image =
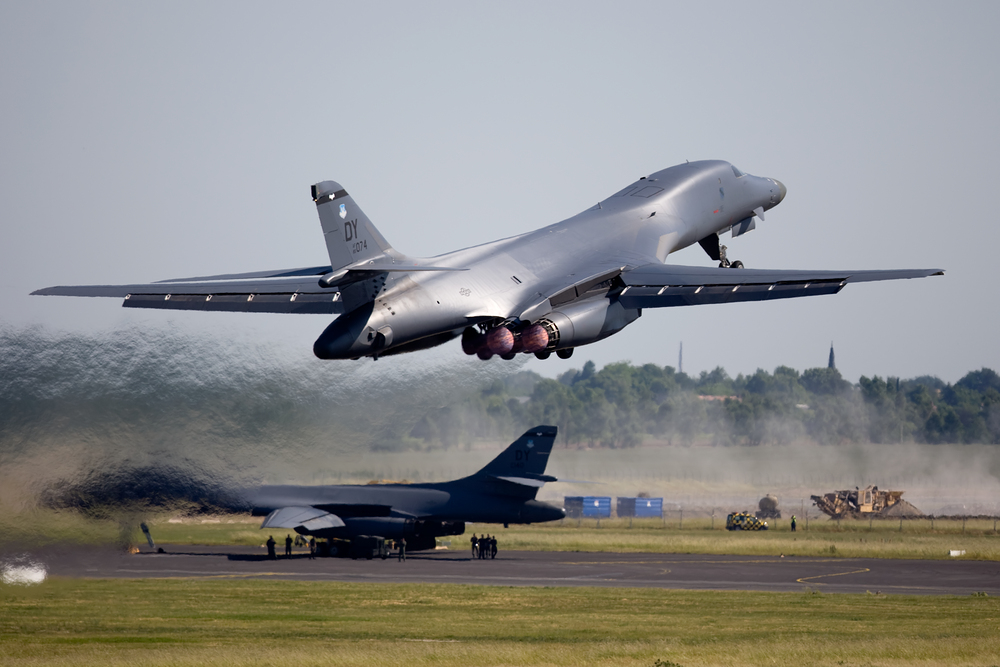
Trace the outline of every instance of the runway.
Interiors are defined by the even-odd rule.
[[[1000,596],[1000,562],[961,560],[906,560],[729,556],[637,553],[501,552],[495,560],[474,560],[467,551],[420,552],[408,555],[407,561],[328,558],[309,559],[299,550],[292,557],[267,560],[259,547],[162,545],[165,553],[124,554],[107,547],[51,547],[32,554],[32,559],[45,567],[49,576],[80,578],[137,578],[270,579],[380,583],[441,583],[516,586],[565,586],[631,587],[698,590],[801,591],[812,589],[834,593],[883,593],[931,595],[966,595],[977,592]]]

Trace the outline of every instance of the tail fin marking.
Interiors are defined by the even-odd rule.
[[[486,466],[477,473],[475,477],[503,477],[533,479],[543,482],[552,480],[543,474],[557,434],[557,427],[541,425],[528,430]]]
[[[333,181],[324,181],[312,186],[312,197],[316,204],[333,271],[361,262],[378,259],[386,259],[392,248],[370,220],[341,185]]]

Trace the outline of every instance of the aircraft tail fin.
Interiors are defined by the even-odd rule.
[[[333,181],[323,181],[312,186],[311,190],[313,199],[316,204],[333,271],[364,261],[387,258],[394,250],[354,200],[341,185]]]
[[[551,481],[544,473],[557,433],[557,427],[541,425],[527,430],[521,437],[510,445],[492,461],[475,475],[475,477],[511,478],[526,480]]]

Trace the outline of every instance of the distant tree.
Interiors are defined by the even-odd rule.
[[[841,393],[848,390],[851,385],[843,379],[840,373],[836,368],[823,367],[807,369],[803,372],[799,382],[804,389],[810,393],[822,395],[831,395]]]
[[[921,386],[925,387],[932,392],[938,392],[946,387],[947,383],[934,376],[924,375],[904,381],[900,384],[908,390],[917,386]]]
[[[988,368],[984,368],[978,371],[973,371],[967,374],[956,383],[955,386],[981,393],[983,393],[990,389],[1000,392],[1000,376],[994,371]]]
[[[808,435],[819,444],[829,445],[842,444],[867,440],[867,409],[855,391],[831,395],[816,395],[811,399],[810,408],[803,416],[805,428]]]
[[[854,388],[833,368],[812,368],[801,372],[785,366],[732,379],[721,366],[692,378],[671,368],[648,364],[638,367],[626,362],[609,364],[600,369],[589,361],[579,370],[569,370],[553,381],[526,370],[501,379],[494,379],[453,403],[422,415],[407,433],[404,426],[384,436],[393,448],[411,446],[417,441],[453,446],[484,438],[496,439],[541,422],[560,425],[562,442],[603,447],[632,447],[648,436],[676,444],[700,443],[757,445],[810,439],[823,445],[863,441],[892,443],[909,441],[1000,444],[1000,376],[986,368],[969,373],[952,386],[930,375],[911,379],[862,377]],[[721,397],[736,397],[723,401],[706,399]]]
[[[698,393],[702,395],[709,395],[724,396],[733,395],[733,381],[722,367],[717,367],[710,372],[702,371],[697,382]]]

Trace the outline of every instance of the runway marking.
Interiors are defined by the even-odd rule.
[[[303,572],[248,572],[246,573],[212,574],[206,573],[190,573],[174,575],[154,576],[147,576],[141,578],[158,579],[202,579],[225,578],[244,578],[274,576],[310,576],[323,575],[327,573]],[[140,570],[120,569],[119,572],[124,572],[140,574],[146,572],[145,570]],[[104,578],[102,577],[91,577],[94,578]]]
[[[795,580],[799,583],[804,583],[808,580],[830,577],[842,576],[846,575],[864,573],[872,571],[868,568],[864,568],[852,571],[819,575],[808,577],[802,577]],[[820,582],[816,585],[825,585],[824,583]]]
[[[560,565],[617,565],[640,564],[675,564],[680,563],[737,565],[742,564],[778,563],[783,562],[793,563],[800,562],[816,563],[835,562],[844,562],[844,559],[812,559],[808,561],[798,561],[794,559],[775,557],[768,559],[711,561],[707,560],[674,560],[670,559],[652,560],[594,561],[559,561]]]

